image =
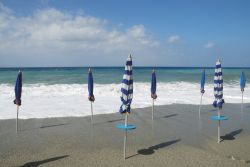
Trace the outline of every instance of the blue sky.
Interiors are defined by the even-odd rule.
[[[172,1],[148,0],[128,0],[124,1],[120,0],[73,0],[69,1],[53,0],[22,0],[18,1],[10,0],[2,0],[0,3],[0,67],[19,66],[119,66],[124,64],[124,60],[130,52],[133,56],[134,64],[140,66],[214,66],[216,59],[221,58],[224,66],[244,66],[249,67],[250,61],[250,1],[245,0],[206,0],[193,1],[181,0]]]

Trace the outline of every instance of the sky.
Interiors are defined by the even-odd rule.
[[[203,67],[214,66],[217,59],[221,59],[223,66],[232,67],[250,67],[250,1],[246,0],[155,0],[74,0],[68,1],[64,0],[0,0],[0,67],[32,67],[89,66],[123,66],[128,55],[132,54],[134,66],[188,66]]]

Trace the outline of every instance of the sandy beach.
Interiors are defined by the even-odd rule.
[[[123,122],[123,116],[118,113],[113,114],[97,115],[94,116],[94,125],[91,127],[90,117],[66,117],[60,118],[28,119],[19,121],[20,130],[17,135],[15,131],[15,120],[0,120],[0,166],[9,167],[63,166],[145,166],[170,166],[181,167],[186,166],[221,167],[250,166],[250,104],[245,104],[243,113],[240,110],[240,104],[225,104],[223,110],[223,114],[228,116],[229,120],[223,122],[221,130],[222,142],[217,145],[217,122],[210,120],[210,116],[218,114],[212,105],[202,106],[201,120],[198,119],[198,106],[194,105],[190,105],[172,104],[174,105],[155,106],[155,119],[152,123],[151,116],[151,108],[133,109],[132,113],[129,117],[129,123],[136,125],[138,129],[128,132],[127,153],[127,159],[123,161],[123,132],[115,127],[117,123]],[[20,113],[20,118],[22,117],[22,113]]]

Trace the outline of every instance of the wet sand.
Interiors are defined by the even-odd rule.
[[[41,166],[45,167],[58,166],[101,166],[142,166],[146,167],[159,166],[167,166],[184,167],[182,166],[199,167],[221,167],[250,166],[250,104],[245,104],[243,113],[240,110],[240,104],[225,104],[223,110],[222,115],[228,116],[229,120],[222,122],[221,130],[222,142],[217,145],[217,122],[210,120],[210,116],[218,114],[217,112],[211,105],[202,107],[201,119],[198,118],[198,106],[194,105],[190,105],[172,104],[174,105],[155,106],[155,119],[152,123],[151,116],[151,108],[134,109],[129,116],[129,123],[137,125],[137,129],[128,132],[127,151],[127,159],[123,161],[123,132],[115,127],[117,123],[124,123],[124,117],[118,113],[114,114],[94,115],[94,125],[92,126],[90,121],[90,117],[71,117],[19,120],[19,134],[15,133],[15,120],[0,120],[0,165],[5,167],[14,166],[32,167]],[[20,118],[23,115],[20,110]]]

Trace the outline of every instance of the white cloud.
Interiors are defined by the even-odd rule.
[[[209,49],[215,47],[215,44],[212,42],[210,42],[206,44],[205,43],[204,48],[205,48]]]
[[[74,14],[67,12],[63,12],[53,8],[38,10],[30,16],[22,17],[18,17],[13,14],[10,9],[7,8],[0,3],[0,56],[6,56],[19,57],[20,59],[29,57],[38,57],[40,60],[47,56],[48,60],[54,60],[53,56],[63,59],[66,56],[79,56],[84,57],[85,55],[90,56],[102,57],[101,59],[105,60],[105,56],[109,56],[126,55],[132,52],[135,53],[149,54],[148,50],[155,50],[160,44],[147,34],[145,27],[142,25],[135,25],[127,29],[118,29],[110,27],[107,20],[91,16],[80,14]],[[0,61],[0,66],[3,65]]]
[[[171,44],[176,43],[180,40],[180,37],[178,35],[174,35],[169,37],[168,38],[167,40],[169,44],[170,42]]]

